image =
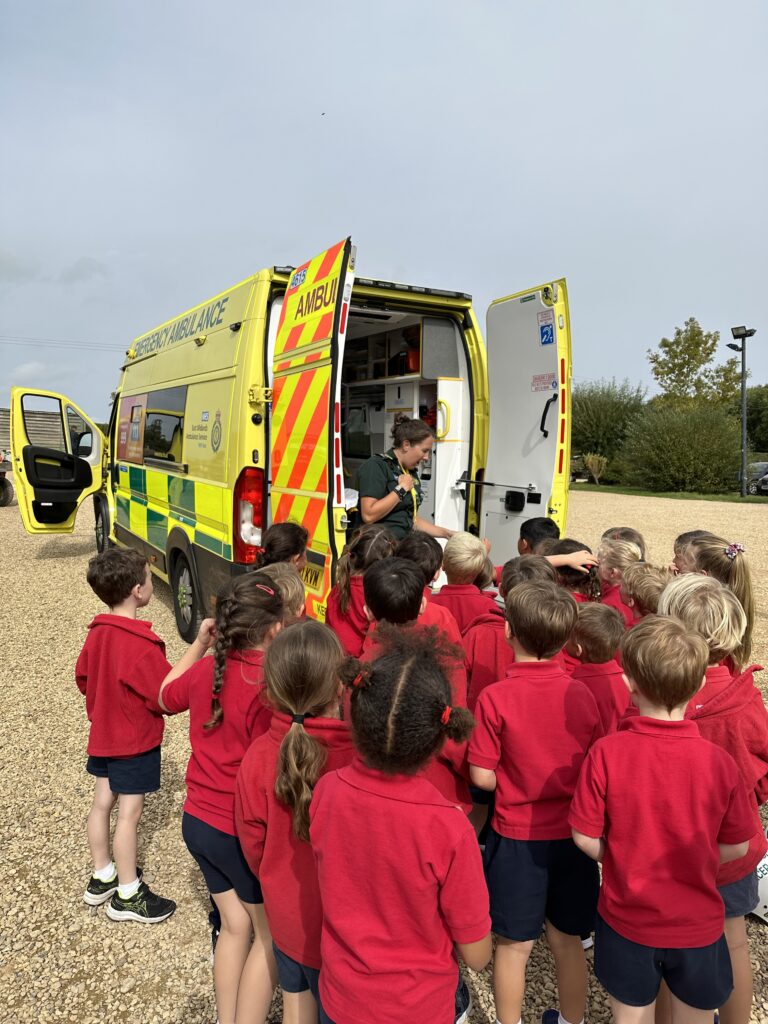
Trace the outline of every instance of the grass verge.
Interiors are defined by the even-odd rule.
[[[574,491],[585,491],[608,494],[624,494],[634,496],[683,500],[719,501],[733,503],[768,504],[768,496],[748,496],[744,498],[736,494],[708,494],[688,492],[656,492],[636,488],[608,485],[597,485],[589,483],[571,483],[570,489]]]

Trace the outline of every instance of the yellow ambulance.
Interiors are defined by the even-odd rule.
[[[135,339],[125,359],[106,435],[71,399],[56,393],[13,387],[11,412],[13,468],[23,522],[29,533],[72,533],[78,509],[89,497],[94,508],[97,548],[113,543],[144,551],[154,572],[171,585],[179,632],[189,641],[223,581],[255,565],[263,532],[272,522],[302,522],[311,536],[304,576],[309,614],[322,620],[337,561],[345,542],[350,510],[357,505],[356,472],[363,461],[389,447],[389,432],[396,412],[403,411],[433,424],[437,439],[432,457],[421,473],[425,496],[419,515],[451,529],[466,529],[490,538],[499,561],[514,555],[522,520],[548,514],[565,527],[569,478],[571,341],[565,280],[556,280],[494,301],[488,311],[485,347],[469,294],[355,277],[355,250],[347,238],[297,267],[270,267]]]

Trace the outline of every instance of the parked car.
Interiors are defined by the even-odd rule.
[[[756,462],[748,465],[747,486],[747,494],[754,495],[765,493],[768,489],[768,485],[765,480],[768,479],[768,462]]]

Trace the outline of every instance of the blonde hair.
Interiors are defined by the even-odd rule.
[[[473,584],[483,571],[487,561],[487,555],[485,547],[479,538],[467,532],[458,532],[448,539],[444,552],[443,561],[443,568],[450,584]]]
[[[706,641],[710,652],[709,664],[717,664],[740,648],[747,624],[746,616],[734,593],[713,577],[691,574],[675,577],[663,591],[659,603],[659,613],[677,618]]]
[[[632,542],[640,549],[642,561],[646,559],[646,545],[643,536],[636,529],[629,527],[613,527],[604,531],[601,537],[601,541],[611,540],[616,541]]]
[[[741,605],[745,614],[747,624],[741,644],[733,654],[734,660],[743,666],[749,663],[751,654],[752,636],[755,617],[755,600],[750,568],[747,560],[744,546],[738,543],[730,543],[719,537],[709,535],[692,539],[682,553],[690,562],[694,571],[704,573],[716,579],[729,588]]]
[[[632,541],[604,539],[600,544],[597,554],[601,579],[608,580],[612,578],[610,574],[613,569],[620,577],[626,568],[643,560],[641,547]]]
[[[702,685],[710,653],[704,639],[677,619],[651,615],[647,617],[625,633],[620,645],[621,663],[626,674],[635,684],[640,693],[657,707],[663,707],[670,711],[688,703]]]
[[[622,598],[632,602],[640,617],[657,613],[660,596],[667,585],[674,577],[669,568],[656,566],[641,562],[628,565],[622,573],[621,586]]]
[[[302,618],[305,606],[306,596],[303,582],[299,572],[293,564],[286,562],[276,562],[268,565],[259,570],[261,574],[268,576],[274,581],[283,599],[283,625],[287,626],[295,624]]]

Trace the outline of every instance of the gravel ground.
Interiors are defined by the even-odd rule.
[[[3,706],[0,747],[0,797],[3,809],[0,877],[5,922],[0,937],[0,1021],[42,1024],[53,1021],[202,1024],[214,1021],[206,890],[181,840],[180,825],[187,755],[187,724],[184,716],[169,720],[163,752],[162,791],[149,797],[140,830],[140,860],[154,889],[177,900],[179,908],[169,922],[149,928],[110,922],[101,907],[92,911],[80,901],[89,872],[85,822],[91,798],[91,781],[84,771],[87,728],[83,704],[73,683],[73,667],[91,617],[102,609],[85,582],[85,566],[95,547],[88,509],[72,537],[32,538],[23,532],[16,505],[0,509],[3,600],[1,616]],[[706,528],[745,543],[756,576],[760,611],[755,640],[755,661],[768,659],[766,510],[761,506],[612,496],[584,492],[572,494],[568,534],[594,546],[605,527],[632,524],[645,534],[653,561],[668,562],[674,536],[686,529]],[[538,943],[531,960],[524,1021],[537,1021],[542,1010],[554,1004],[553,969],[545,942]],[[755,1022],[768,1022],[768,927],[754,920],[748,925],[756,978]],[[175,662],[185,649],[175,632],[169,587],[156,581],[155,596],[146,614],[167,642],[169,658]],[[493,1022],[489,972],[470,976],[476,999],[473,1024]],[[593,979],[588,1020],[609,1021],[606,1002]],[[270,1021],[281,1020],[277,998]]]

